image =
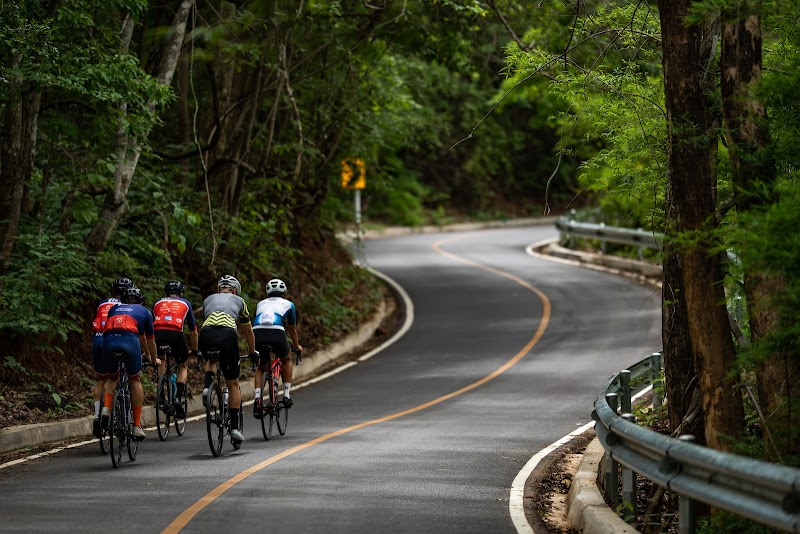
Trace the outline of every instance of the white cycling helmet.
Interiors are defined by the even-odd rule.
[[[271,279],[266,285],[266,290],[269,296],[274,293],[278,293],[282,294],[286,292],[287,288],[286,284],[282,280],[278,279]]]
[[[238,280],[234,277],[230,275],[223,275],[218,282],[218,289],[225,288],[232,288],[238,296],[241,292],[241,285]]]

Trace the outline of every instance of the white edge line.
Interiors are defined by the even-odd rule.
[[[563,445],[582,434],[595,425],[594,421],[584,425],[543,449],[533,456],[519,472],[512,483],[509,499],[509,511],[516,530],[520,534],[533,534],[534,530],[529,523],[525,514],[524,503],[524,491],[525,485],[532,472],[541,461],[551,453]],[[651,390],[653,386],[649,386],[632,397],[631,401],[636,401]]]
[[[414,320],[414,306],[412,300],[404,289],[395,281],[386,275],[369,267],[365,267],[373,274],[387,283],[399,294],[403,301],[405,308],[405,321],[400,330],[388,340],[376,348],[364,355],[358,358],[359,363],[365,361],[394,343],[404,335],[410,328]]]
[[[388,340],[376,348],[354,361],[342,365],[324,374],[304,382],[291,389],[297,390],[330,377],[372,357],[382,351],[395,342],[409,330],[414,320],[414,310],[413,303],[405,290],[391,278],[384,274],[369,267],[364,267],[370,272],[392,286],[402,299],[406,308],[406,316],[404,324],[400,330]],[[97,438],[56,448],[39,453],[0,464],[0,469],[6,468],[62,451],[66,449],[97,443]],[[196,416],[187,417],[187,422],[196,421],[206,418],[204,413]],[[253,400],[242,402],[242,406],[247,406],[253,404]],[[149,431],[156,430],[155,425],[144,429]]]

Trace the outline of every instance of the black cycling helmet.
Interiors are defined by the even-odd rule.
[[[278,294],[283,295],[287,290],[287,286],[282,280],[278,279],[271,279],[266,285],[266,290],[268,295]]]
[[[175,295],[183,295],[185,287],[183,283],[177,280],[171,280],[164,285],[164,291],[166,296]]]
[[[143,292],[139,288],[135,287],[131,287],[126,289],[122,296],[122,302],[126,304],[143,304],[145,300]]]
[[[120,277],[112,283],[111,287],[112,293],[116,296],[122,296],[126,290],[135,286],[132,280],[126,277]]]

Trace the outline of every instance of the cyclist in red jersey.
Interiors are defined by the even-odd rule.
[[[185,394],[188,373],[187,364],[189,355],[184,335],[184,326],[189,332],[189,338],[192,354],[196,355],[198,346],[198,331],[191,303],[183,297],[185,288],[183,283],[177,280],[171,280],[164,286],[165,297],[156,302],[153,309],[155,338],[157,347],[167,345],[171,346],[171,354],[178,366],[176,398],[173,405],[177,417],[184,417],[184,412],[181,400]],[[163,362],[159,370],[162,375],[165,371]]]
[[[101,413],[101,424],[107,425],[114,402],[114,395],[119,379],[119,367],[113,352],[120,351],[125,352],[125,365],[130,384],[130,392],[133,415],[133,438],[142,440],[147,436],[141,427],[141,418],[144,396],[139,374],[141,370],[143,354],[154,365],[160,364],[156,354],[152,317],[151,313],[144,305],[144,296],[139,288],[133,287],[126,290],[122,297],[122,303],[114,306],[109,310],[104,334],[103,353],[101,363],[102,369],[107,378],[105,385],[104,404]]]
[[[100,437],[100,413],[102,406],[102,399],[106,377],[100,370],[101,366],[103,335],[108,312],[115,305],[121,303],[121,298],[126,289],[134,286],[133,281],[126,277],[120,277],[111,284],[111,289],[113,296],[100,302],[97,307],[95,317],[92,323],[93,330],[92,343],[93,367],[96,374],[96,382],[93,390],[94,408],[93,433],[94,437]]]

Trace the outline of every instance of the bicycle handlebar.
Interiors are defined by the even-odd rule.
[[[259,358],[260,355],[258,351],[254,351],[253,353],[243,356],[240,356],[239,359],[241,360],[246,359],[250,359],[252,363],[252,371],[256,371],[257,362]]]
[[[292,351],[295,355],[294,363],[295,365],[299,365],[301,363],[302,359],[301,355],[303,351],[299,349],[295,348],[291,348],[291,353]]]

